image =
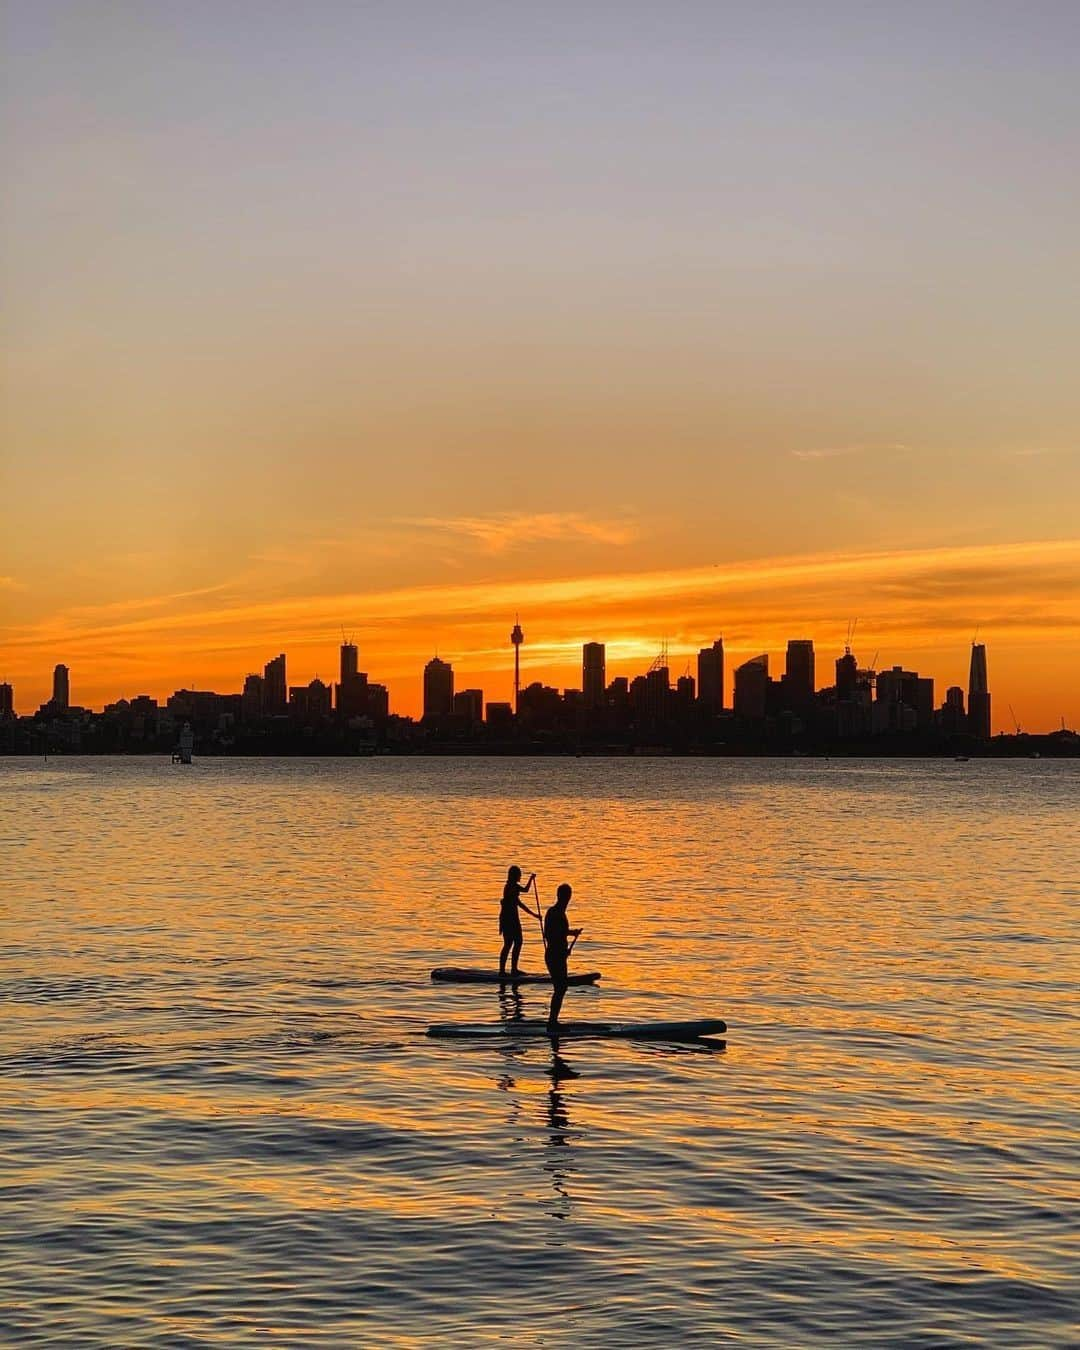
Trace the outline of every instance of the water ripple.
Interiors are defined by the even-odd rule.
[[[2,1039],[0,1050],[0,1278],[4,1345],[84,1347],[303,1347],[506,1343],[540,1347],[701,1346],[1045,1347],[1074,1344],[1080,1298],[1074,1242],[1077,1203],[1076,942],[1078,766],[982,763],[962,778],[938,763],[673,761],[212,761],[191,775],[149,759],[0,763],[0,837],[17,839],[0,882]],[[545,991],[431,986],[430,966],[492,961],[500,868],[515,860],[538,869],[544,901],[564,876],[574,881],[587,963],[605,971],[600,988],[571,991],[574,1015],[615,1019],[723,1015],[730,1027],[725,1043],[678,1046],[609,1042],[450,1044],[424,1036],[428,1022],[543,1015]]]

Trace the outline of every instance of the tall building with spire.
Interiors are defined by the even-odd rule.
[[[973,643],[970,660],[968,694],[968,730],[974,736],[981,739],[989,739],[991,735],[991,701],[988,683],[985,644]]]
[[[520,647],[524,640],[519,618],[515,622],[510,639],[514,647],[514,713],[516,717],[519,710],[520,680]]]

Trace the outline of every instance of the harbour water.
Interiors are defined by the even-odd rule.
[[[15,1346],[129,1347],[454,1345],[1045,1346],[1075,1344],[1080,1295],[1077,1260],[1077,901],[1080,894],[1080,762],[794,760],[204,760],[187,769],[150,759],[1,760],[0,1342]],[[571,920],[586,929],[573,959],[604,972],[599,988],[569,991],[569,1016],[629,1019],[727,1018],[726,1045],[705,1047],[601,1041],[478,1045],[427,1039],[429,1022],[544,1015],[545,991],[432,985],[432,965],[495,963],[498,895],[510,861],[537,871],[545,904],[563,879],[576,886]],[[527,925],[524,965],[542,962]]]

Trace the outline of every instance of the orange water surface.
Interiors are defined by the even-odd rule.
[[[1071,1343],[1077,1314],[1076,905],[1080,889],[1080,764],[1070,762],[589,759],[204,760],[185,770],[156,759],[0,760],[2,1054],[0,1058],[3,1344],[96,1347],[459,1345],[1047,1346]],[[495,965],[499,892],[509,862],[537,871],[544,904],[563,879],[575,885],[570,921],[585,928],[573,961],[604,972],[599,987],[570,990],[566,1013],[576,1019],[727,1019],[726,1044],[435,1041],[424,1034],[429,1023],[543,1016],[545,990],[431,984],[433,965]],[[524,965],[541,967],[539,940],[527,921]]]

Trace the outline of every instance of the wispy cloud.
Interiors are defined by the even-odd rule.
[[[254,641],[331,640],[342,612],[364,615],[371,631],[399,634],[404,629],[495,623],[516,610],[544,613],[550,628],[592,627],[621,616],[620,627],[634,615],[648,620],[647,630],[664,632],[655,624],[667,618],[683,631],[688,617],[714,615],[717,621],[735,613],[817,621],[825,614],[844,617],[859,598],[881,605],[883,624],[902,601],[934,628],[937,603],[961,595],[978,608],[1028,595],[1027,619],[1039,625],[1034,600],[1072,599],[1080,589],[1080,539],[777,558],[701,567],[526,580],[424,585],[349,593],[314,594],[267,601],[236,600],[216,607],[138,615],[139,600],[125,616],[123,602],[93,611],[73,608],[35,624],[6,630],[9,648],[37,646],[47,642],[114,643],[121,637],[136,642],[153,637],[171,645],[186,633],[192,645],[206,639],[214,646]],[[1072,622],[1080,631],[1080,617],[1072,613]]]
[[[117,618],[123,615],[175,606],[182,602],[228,591],[233,586],[232,582],[224,582],[200,588],[151,596],[119,600],[100,604],[74,607],[67,612],[74,621],[90,621],[97,619]]]
[[[868,443],[842,446],[834,446],[815,448],[795,449],[790,451],[791,456],[799,460],[810,461],[824,460],[842,457],[869,454],[887,455],[897,453],[906,453],[909,447],[901,443]]]
[[[639,534],[632,522],[592,518],[580,513],[550,513],[520,514],[509,513],[494,516],[441,518],[437,517],[408,518],[401,523],[417,528],[465,538],[479,544],[486,552],[499,553],[517,545],[572,539],[584,539],[615,546],[631,543]]]
[[[1003,457],[1011,459],[1022,459],[1062,455],[1070,452],[1061,447],[1039,446],[1013,448],[1002,452]]]

